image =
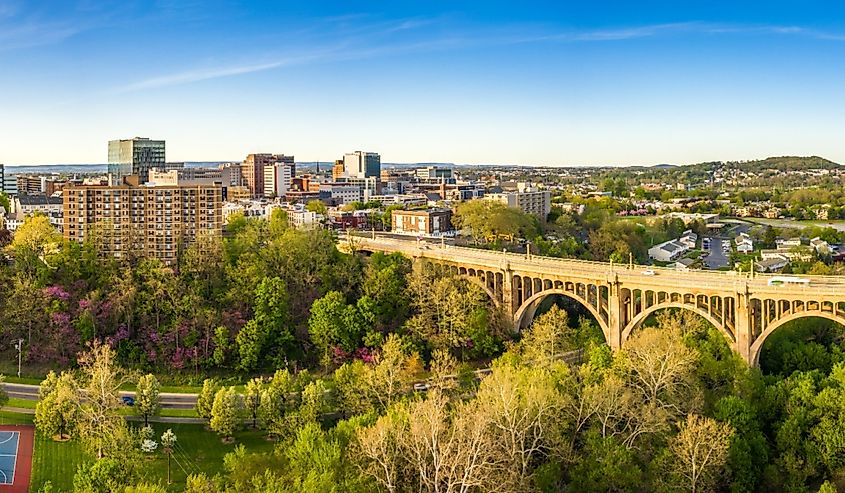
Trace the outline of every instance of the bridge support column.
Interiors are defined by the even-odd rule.
[[[502,291],[502,306],[507,312],[507,313],[512,321],[519,307],[516,304],[516,298],[514,295],[514,286],[513,273],[510,269],[508,264],[503,268]],[[515,326],[513,330],[517,331],[521,328]]]
[[[623,303],[619,290],[619,283],[615,280],[609,285],[608,300],[608,332],[606,335],[608,345],[615,351],[620,349],[622,345],[622,334],[624,330]]]
[[[749,294],[746,289],[746,292],[737,294],[735,305],[735,329],[736,345],[735,350],[749,366],[754,366],[753,356],[751,353],[752,331],[752,325]]]

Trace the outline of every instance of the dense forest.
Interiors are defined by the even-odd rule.
[[[63,243],[41,215],[30,218],[5,249],[12,260],[0,267],[0,335],[6,340],[24,338],[24,362],[35,371],[75,364],[75,356],[90,340],[103,340],[114,346],[121,364],[143,370],[154,370],[188,381],[198,381],[205,373],[270,373],[279,367],[298,368],[322,366],[376,349],[388,334],[398,332],[423,355],[441,348],[469,360],[499,353],[509,334],[479,288],[417,269],[401,256],[376,255],[365,262],[362,256],[340,254],[331,232],[324,230],[299,231],[287,227],[284,215],[276,213],[270,220],[234,218],[226,238],[204,238],[181,253],[176,266],[145,258],[108,259],[98,255],[97,236],[85,244]]]
[[[104,259],[97,255],[97,239],[82,245],[63,243],[39,216],[29,219],[5,250],[9,260],[0,270],[0,325],[3,339],[24,338],[26,369],[33,374],[55,368],[90,368],[90,360],[77,356],[87,348],[108,347],[119,366],[157,374],[163,381],[204,383],[199,412],[224,438],[251,421],[277,443],[273,453],[256,453],[242,447],[226,458],[222,476],[192,475],[186,491],[344,492],[367,491],[732,491],[829,491],[844,478],[845,448],[845,354],[840,348],[842,328],[812,319],[784,328],[766,344],[761,370],[749,369],[730,349],[723,336],[699,318],[667,311],[636,332],[621,351],[612,354],[591,322],[548,302],[525,334],[515,334],[477,286],[426,263],[413,264],[398,255],[346,255],[338,251],[330,231],[294,231],[278,213],[269,220],[235,218],[226,238],[206,238],[182,252],[177,266],[142,258]],[[133,447],[113,447],[85,467],[80,478],[96,477],[105,469],[125,483],[144,480],[133,467]],[[558,358],[562,353],[583,347],[583,361],[574,365]],[[479,379],[468,362],[490,365],[490,374]],[[242,395],[224,386],[253,378]],[[431,384],[424,392],[411,391],[423,377]],[[49,379],[46,392],[60,385]],[[623,232],[607,233],[616,241]]]

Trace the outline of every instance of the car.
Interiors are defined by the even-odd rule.
[[[427,383],[415,383],[413,387],[414,391],[419,392],[424,392],[430,389],[430,385]]]
[[[649,276],[655,276],[656,274],[656,272],[655,271],[651,269],[648,269],[644,271],[643,270],[642,275]]]
[[[134,406],[135,402],[135,401],[134,397],[128,396],[122,396],[121,399],[124,405],[129,406]]]

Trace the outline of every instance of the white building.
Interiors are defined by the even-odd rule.
[[[342,182],[328,183],[320,184],[319,191],[321,199],[330,199],[337,204],[341,205],[356,202],[360,202],[364,200],[362,190],[358,185]]]
[[[753,241],[750,236],[745,233],[741,233],[734,239],[735,243],[737,252],[746,254],[754,251]]]
[[[291,184],[295,174],[295,163],[278,162],[264,166],[264,197],[283,197],[291,188]]]
[[[832,250],[830,246],[826,241],[819,238],[820,237],[816,237],[810,240],[810,246],[815,250],[817,254],[822,255],[826,255],[831,254]]]
[[[648,254],[651,259],[663,262],[670,262],[677,259],[686,253],[690,249],[687,245],[676,240],[670,240],[654,246],[648,250]]]
[[[427,205],[428,200],[425,194],[394,194],[390,195],[372,195],[367,198],[367,202],[379,202],[382,206],[399,205]]]
[[[319,227],[322,223],[324,218],[322,215],[315,212],[306,210],[304,207],[296,207],[294,208],[287,209],[288,220],[288,224],[296,228],[312,228]]]
[[[697,234],[689,230],[685,230],[677,242],[683,245],[688,249],[695,249],[697,242]]]
[[[784,248],[797,247],[802,245],[801,237],[794,237],[787,239],[779,239],[781,238],[776,239],[776,244],[777,248]]]

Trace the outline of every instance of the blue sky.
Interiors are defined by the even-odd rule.
[[[192,1],[0,0],[0,163],[21,164],[105,162],[107,140],[138,135],[167,139],[168,160],[238,160],[251,151],[294,154],[298,160],[332,160],[353,149],[379,151],[384,161],[567,165],[686,163],[783,155],[820,155],[845,163],[845,7],[833,2],[601,2],[338,1],[276,2]]]

